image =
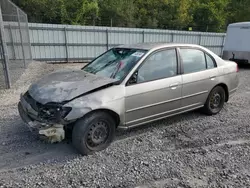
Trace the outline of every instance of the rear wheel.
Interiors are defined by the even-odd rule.
[[[91,154],[95,152],[100,151],[108,147],[114,138],[116,126],[115,121],[112,116],[111,117],[108,113],[102,112],[95,112],[88,115],[82,119],[77,121],[73,129],[72,136],[72,141],[74,146],[82,155],[86,155]]]
[[[222,109],[224,105],[225,101],[225,92],[224,88],[220,86],[215,86],[217,87],[213,88],[209,95],[205,104],[203,108],[203,112],[208,115],[214,115],[220,112]]]

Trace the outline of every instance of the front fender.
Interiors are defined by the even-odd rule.
[[[73,122],[73,121],[83,117],[83,116],[92,111],[97,110],[107,110],[112,111],[117,114],[120,118],[120,121],[123,125],[124,119],[125,106],[124,97],[124,90],[122,89],[117,90],[114,86],[114,89],[110,88],[106,90],[101,91],[80,97],[64,105],[66,107],[71,107],[72,109],[68,115],[64,118],[66,122],[67,121]],[[119,88],[121,88],[120,85]]]
[[[77,108],[73,107],[70,113],[65,117],[65,121],[66,121],[70,122],[80,118],[84,116],[86,114],[92,111],[92,109],[88,107],[86,108]]]
[[[100,100],[95,99],[94,97],[88,96],[85,96],[78,98],[64,105],[66,107],[71,107],[72,109],[68,115],[65,118],[66,121],[72,121],[80,118],[94,109],[98,108],[102,104]]]

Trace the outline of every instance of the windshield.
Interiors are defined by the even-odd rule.
[[[136,64],[144,55],[147,51],[146,50],[132,49],[119,48],[115,48],[108,51],[83,68],[84,71],[95,74],[120,80],[123,79]]]

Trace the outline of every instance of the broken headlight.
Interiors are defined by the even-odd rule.
[[[64,118],[68,115],[72,108],[70,107],[63,107],[62,105],[58,104],[48,104],[41,106],[39,111],[39,115],[41,119],[44,119],[49,121],[53,121],[57,122]]]
[[[72,109],[71,107],[61,107],[61,117],[64,118],[67,116]]]

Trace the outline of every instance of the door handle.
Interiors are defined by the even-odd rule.
[[[215,80],[216,76],[209,76],[210,81],[211,80]]]
[[[170,88],[174,90],[175,89],[176,89],[179,84],[177,83],[172,83],[174,84],[170,84]]]

